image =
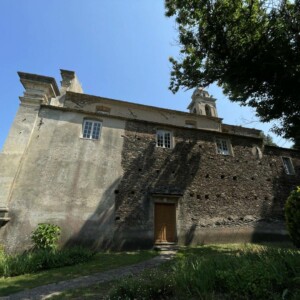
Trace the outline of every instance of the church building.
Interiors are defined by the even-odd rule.
[[[284,204],[288,195],[300,182],[300,151],[265,145],[259,130],[224,124],[218,114],[215,99],[202,88],[195,89],[187,112],[178,111],[84,94],[77,76],[73,71],[61,70],[61,86],[51,77],[19,72],[20,80],[25,90],[20,99],[20,106],[0,156],[0,242],[9,251],[21,251],[31,247],[30,235],[39,223],[49,223],[58,225],[62,228],[61,246],[80,244],[97,249],[129,249],[150,248],[157,244],[171,244],[186,245],[210,243],[245,242],[264,240],[283,240],[288,238],[284,223]]]

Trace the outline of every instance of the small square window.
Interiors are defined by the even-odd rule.
[[[91,120],[87,120],[86,118],[83,123],[83,130],[82,137],[87,139],[98,140],[100,136],[101,129],[102,123],[99,121]]]
[[[218,154],[226,155],[230,155],[231,153],[230,148],[230,144],[228,140],[224,139],[216,139],[217,151]]]
[[[158,130],[156,134],[156,145],[157,147],[168,148],[172,148],[172,133],[168,131],[160,130]]]
[[[290,175],[294,175],[295,173],[291,158],[289,157],[282,157],[283,164],[286,174]]]

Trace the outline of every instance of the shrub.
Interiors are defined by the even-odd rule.
[[[23,274],[35,273],[39,271],[55,268],[73,265],[84,262],[90,260],[94,253],[87,249],[80,247],[75,247],[70,249],[60,250],[55,250],[41,249],[16,255],[8,255],[6,254],[0,255],[0,276],[8,277],[15,276]]]
[[[300,248],[300,187],[297,187],[297,189],[291,192],[291,193],[286,202],[285,207],[285,215],[287,228],[289,232],[289,234],[294,244],[297,248]]]
[[[59,226],[51,224],[44,223],[40,223],[37,227],[32,233],[31,238],[34,243],[34,248],[36,249],[40,249],[53,250],[57,248],[57,244],[60,234],[61,230]]]

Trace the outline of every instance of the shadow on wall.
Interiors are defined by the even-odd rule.
[[[79,232],[74,234],[69,238],[65,244],[66,248],[75,245],[80,245],[89,247],[94,250],[99,249],[110,249],[112,246],[113,228],[114,226],[115,216],[114,193],[119,183],[119,180],[116,180],[111,186],[107,188],[103,195],[99,200],[96,209],[90,217],[85,221],[84,225],[80,228]]]
[[[140,133],[128,127],[123,145],[122,156],[122,166],[124,173],[120,181],[115,181],[105,192],[94,212],[81,228],[79,232],[71,237],[67,242],[66,246],[79,243],[87,245],[95,249],[100,248],[126,249],[149,248],[153,246],[154,238],[154,224],[151,211],[153,205],[151,198],[151,193],[163,193],[170,194],[183,193],[192,181],[196,172],[199,168],[201,157],[198,151],[192,151],[197,145],[197,140],[190,139],[177,142],[173,149],[156,148],[155,133],[152,126],[148,128],[140,128]],[[149,134],[142,134],[145,130]]]
[[[130,137],[126,142],[124,146],[123,161],[123,167],[126,171],[120,184],[116,198],[116,224],[115,239],[119,243],[115,246],[120,249],[124,248],[149,247],[153,246],[154,240],[154,227],[153,212],[154,206],[151,194],[157,194],[174,195],[183,194],[194,179],[194,174],[198,171],[201,159],[200,153],[192,150],[197,146],[197,140],[178,141],[173,149],[165,149],[156,147],[155,140],[146,138],[138,140],[138,137]]]
[[[180,136],[176,137],[177,141],[174,149],[167,149],[156,147],[155,136],[155,130],[152,125],[140,122],[127,122],[122,152],[122,166],[124,173],[122,177],[106,189],[95,210],[76,235],[72,236],[66,245],[79,241],[93,248],[134,249],[152,247],[154,241],[153,194],[183,195],[182,200],[187,201],[187,190],[191,188],[198,190],[200,189],[198,180],[202,180],[204,175],[200,173],[203,159],[211,149],[209,149],[205,155],[200,152],[198,141],[205,138],[193,134],[189,135],[188,130]],[[182,240],[187,246],[195,241],[202,243],[202,240],[208,241],[211,235],[216,238],[215,242],[249,241],[255,242],[266,241],[268,236],[271,240],[282,240],[288,238],[284,229],[283,211],[284,203],[291,190],[300,182],[298,165],[296,172],[297,176],[292,177],[284,173],[280,156],[282,149],[271,149],[266,146],[263,158],[252,162],[252,171],[258,173],[256,181],[252,181],[251,175],[246,174],[244,181],[240,183],[243,191],[239,195],[245,198],[234,202],[234,192],[239,186],[239,181],[235,179],[231,186],[231,196],[230,201],[215,200],[215,207],[211,206],[199,217],[212,214],[211,220],[215,217],[226,218],[231,208],[227,205],[235,205],[235,210],[243,213],[238,220],[238,224],[228,225],[217,224],[216,228],[209,226],[199,227],[198,218],[183,225]],[[217,157],[206,162],[206,168],[210,168],[211,172],[219,173],[220,163],[224,164],[226,159]],[[229,157],[227,167],[235,165],[236,171],[242,178],[245,169],[236,165],[234,157]],[[223,179],[218,180],[206,183],[205,188],[215,189],[214,183],[220,183]],[[213,199],[201,199],[204,206],[208,201],[212,205]],[[248,187],[254,191],[251,199]],[[300,158],[300,154],[296,152],[295,157]],[[205,183],[214,179],[208,178]],[[192,205],[190,213],[194,213]],[[271,150],[280,152],[274,154]],[[248,216],[244,213],[254,214]]]
[[[186,233],[185,236],[185,245],[191,245],[193,242],[197,228],[197,225],[196,224],[192,224],[192,225]]]
[[[258,195],[263,198],[261,209],[261,218],[254,227],[254,230],[251,242],[281,241],[283,242],[290,241],[285,225],[284,209],[285,203],[291,191],[295,189],[300,182],[300,165],[295,165],[295,175],[288,175],[284,170],[282,162],[280,150],[273,147],[265,147],[265,151],[264,155],[268,157],[265,161],[265,164],[271,169],[272,178],[264,178],[267,182],[271,184],[271,188],[272,194],[266,195]],[[300,160],[300,154],[295,152],[293,157]],[[276,154],[276,159],[274,159],[273,154]],[[286,154],[285,156],[290,156],[290,154]]]

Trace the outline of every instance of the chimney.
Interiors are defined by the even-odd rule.
[[[61,82],[61,87],[60,92],[62,95],[69,91],[77,93],[83,93],[83,90],[81,84],[78,79],[74,71],[62,70],[61,68],[61,75],[62,79]]]

